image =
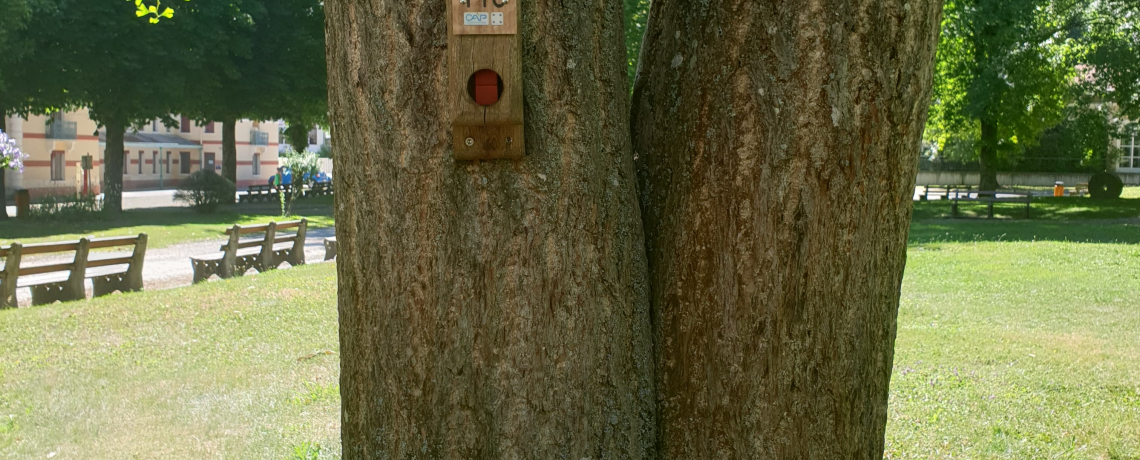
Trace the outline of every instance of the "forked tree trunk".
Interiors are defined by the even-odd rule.
[[[634,92],[633,129],[647,239],[652,304],[658,336],[658,381],[662,459],[751,458],[820,459],[881,459],[896,323],[919,148],[929,102],[941,0],[802,0],[705,2],[660,0],[653,2],[639,79]]]
[[[236,128],[236,118],[230,117],[222,120],[222,170],[223,176],[232,182],[237,186],[237,169]],[[231,204],[237,197],[230,197]]]
[[[620,0],[577,1],[571,10],[559,0],[527,0],[521,10],[527,158],[516,161],[457,162],[452,159],[444,0],[371,1],[337,0],[326,2],[331,124],[338,148],[336,174],[343,454],[346,459],[651,458],[654,441],[652,356],[643,240],[629,143],[628,102]]]
[[[104,211],[113,214],[122,212],[124,153],[124,137],[126,126],[125,121],[113,117],[102,122],[106,129],[106,143],[104,155],[103,174]]]

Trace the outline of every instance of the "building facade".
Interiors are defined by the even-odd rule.
[[[97,127],[85,108],[75,111],[33,116],[27,118],[11,117],[7,120],[8,133],[27,156],[25,172],[5,171],[7,192],[27,188],[34,199],[49,196],[72,196],[78,193],[101,193],[105,150],[105,130]],[[178,126],[167,127],[157,120],[125,133],[123,182],[124,190],[151,190],[176,188],[189,175],[204,168],[211,168],[220,173],[222,166],[222,127],[220,122],[200,124],[176,115]],[[266,182],[275,173],[278,162],[279,133],[276,123],[241,120],[236,124],[238,189]],[[92,156],[92,169],[84,171],[83,156]]]

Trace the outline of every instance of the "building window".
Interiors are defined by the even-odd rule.
[[[209,122],[205,124],[205,133],[214,133],[215,131],[215,126],[214,122]]]
[[[138,154],[138,168],[137,170],[139,175],[143,174],[144,152],[140,151]]]
[[[60,181],[64,180],[65,162],[65,152],[56,151],[51,153],[51,181]]]
[[[171,172],[171,153],[167,151],[165,161],[165,172],[168,176]]]
[[[252,176],[260,176],[260,154],[253,154],[252,167]]]
[[[152,153],[152,174],[158,174],[158,153],[157,151]]]
[[[157,133],[158,131],[158,120],[156,119],[154,120],[152,120],[151,127],[152,131]]]
[[[180,126],[182,133],[190,133],[190,129],[191,127],[190,123],[190,119],[186,116],[182,116]]]
[[[1121,156],[1119,166],[1121,168],[1140,168],[1140,141],[1140,137],[1136,136],[1130,136],[1121,140]]]
[[[129,153],[124,153],[123,160],[123,174],[126,175],[128,174],[128,167],[130,162],[130,158]]]
[[[180,152],[180,170],[181,174],[189,174],[191,169],[190,158],[190,152]]]

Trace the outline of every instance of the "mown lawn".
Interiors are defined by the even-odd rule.
[[[1133,199],[1084,213],[1073,213],[1026,221],[1007,219],[941,219],[922,202],[916,209],[901,305],[887,436],[887,458],[1056,459],[1138,460],[1140,454],[1140,229]],[[176,290],[108,297],[87,302],[0,312],[0,416],[0,458],[103,458],[303,458],[319,446],[319,458],[339,458],[338,356],[334,265],[322,264]],[[1087,204],[1056,204],[1059,210]]]
[[[333,225],[332,197],[317,197],[298,201],[292,208],[294,216],[287,218],[281,218],[279,205],[269,204],[244,204],[227,206],[212,214],[197,213],[188,208],[164,208],[125,210],[121,215],[111,218],[101,218],[78,221],[20,221],[13,219],[0,223],[0,244],[5,245],[14,240],[25,244],[52,241],[76,240],[84,236],[104,237],[134,235],[146,232],[149,237],[148,248],[155,249],[181,243],[217,239],[223,235],[226,228],[238,224],[244,225],[305,218],[309,220],[310,228],[328,227]]]
[[[112,296],[86,302],[0,311],[0,450],[0,458],[111,459],[186,459],[195,458],[274,459],[339,457],[339,365],[334,264],[321,264],[174,290]]]

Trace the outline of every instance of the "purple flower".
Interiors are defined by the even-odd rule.
[[[24,161],[28,156],[20,151],[16,146],[16,141],[12,139],[6,134],[0,131],[0,169],[14,169],[22,173],[24,170]]]

